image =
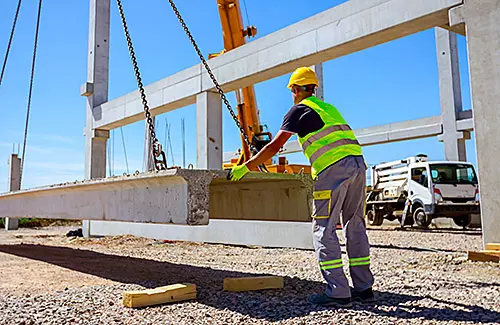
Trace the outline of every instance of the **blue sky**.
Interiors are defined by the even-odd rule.
[[[41,24],[23,188],[83,179],[85,106],[85,99],[79,95],[80,85],[86,81],[87,61],[88,1],[72,1],[55,0],[44,1]],[[428,30],[414,35],[324,63],[325,100],[337,106],[353,128],[365,127],[423,117],[439,115],[440,109],[434,30]],[[128,21],[144,83],[149,84],[200,62],[171,10],[166,0],[148,0],[140,1],[122,0]],[[8,160],[13,143],[22,143],[37,6],[36,1],[24,1],[22,7],[8,65],[0,91],[2,115],[0,122],[0,192],[7,190]],[[315,1],[304,7],[304,1],[291,0],[283,1],[246,0],[250,24],[258,27],[258,38],[346,1]],[[177,5],[204,54],[220,52],[223,45],[216,1],[177,0]],[[136,83],[115,1],[111,0],[112,5],[109,98],[113,99],[136,89]],[[288,74],[256,85],[256,94],[262,122],[275,134],[281,125],[282,118],[292,104],[290,93],[286,88]],[[195,164],[195,107],[189,106],[157,117],[159,140],[164,143],[165,121],[166,116],[170,124],[175,163],[182,163],[181,118],[186,120],[186,162]],[[431,159],[444,159],[443,146],[434,138],[367,147],[363,150],[369,164],[398,159],[420,153],[427,153]],[[142,170],[144,121],[123,127],[130,171]],[[0,6],[0,57],[2,60],[6,49],[17,1],[1,1]],[[461,74],[464,109],[471,108],[465,39],[459,35]],[[224,110],[223,131],[224,151],[236,150],[240,143],[237,130],[228,113]],[[109,143],[114,143],[114,170],[117,175],[126,171],[120,130],[116,129]],[[475,163],[474,138],[467,143],[469,161]],[[306,163],[301,154],[294,154],[288,157],[291,162]],[[234,95],[229,96],[234,105]]]

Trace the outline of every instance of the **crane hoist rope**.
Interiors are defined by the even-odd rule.
[[[33,51],[31,71],[30,83],[28,99],[26,117],[24,134],[23,147],[21,159],[20,170],[20,183],[22,184],[23,171],[26,151],[28,131],[30,114],[31,106],[33,85],[35,69],[35,64],[36,60],[39,31],[40,22],[42,6],[42,0],[39,0],[37,19],[35,34],[34,46]]]
[[[19,0],[18,3],[14,19],[8,44],[2,68],[0,75],[0,84],[1,86],[2,82],[8,59],[12,42],[17,22],[22,1],[23,0]]]

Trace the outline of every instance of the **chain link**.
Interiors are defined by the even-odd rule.
[[[193,46],[210,77],[218,92],[221,98],[228,110],[231,116],[239,129],[241,134],[243,137],[245,142],[249,148],[250,152],[254,152],[255,148],[239,121],[226,96],[223,90],[216,79],[213,73],[204,57],[199,48],[177,8],[173,1],[174,0],[168,0],[174,12],[182,26],[185,32]]]
[[[135,53],[132,42],[127,25],[122,5],[121,0],[117,0],[117,3],[119,10],[128,46],[133,67],[137,81],[142,103],[143,104],[146,118],[147,121],[151,139],[153,146],[153,155],[155,162],[156,169],[163,170],[167,168],[165,156],[161,145],[156,137],[155,128],[154,124],[152,120],[141,76],[139,70]]]

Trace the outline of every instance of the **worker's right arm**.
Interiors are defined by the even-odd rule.
[[[249,170],[254,170],[254,171],[258,170],[258,166],[270,159],[277,153],[290,138],[292,135],[292,133],[280,130],[272,140],[271,142],[267,144],[264,148],[260,150],[258,154],[252,157],[246,164]]]

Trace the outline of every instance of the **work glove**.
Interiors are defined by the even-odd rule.
[[[240,165],[233,167],[233,168],[228,175],[228,177],[227,178],[232,181],[238,181],[244,177],[249,171],[248,167],[245,165]]]

